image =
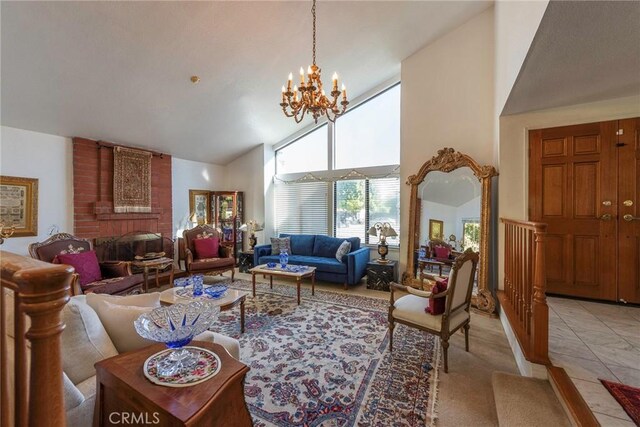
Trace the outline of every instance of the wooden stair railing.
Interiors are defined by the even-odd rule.
[[[60,334],[64,328],[61,315],[62,308],[69,300],[73,268],[66,265],[51,264],[0,250],[0,427],[66,426],[65,418]]]
[[[526,359],[533,363],[549,365],[548,348],[548,308],[546,300],[545,247],[546,224],[500,218],[505,227],[504,290],[497,293],[498,297]]]

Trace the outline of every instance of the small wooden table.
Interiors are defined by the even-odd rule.
[[[148,281],[149,271],[153,270],[155,274],[156,287],[159,287],[159,274],[161,270],[163,270],[169,266],[171,266],[170,276],[170,280],[169,284],[173,285],[174,274],[173,265],[173,259],[165,257],[149,260],[135,260],[131,262],[131,265],[138,267],[143,269],[144,285],[144,292],[147,293],[148,291]]]
[[[439,271],[439,276],[442,276],[442,269],[445,264],[445,263],[433,259],[421,258],[418,261],[419,272],[422,273],[423,270],[426,265],[428,265],[432,267],[434,266],[438,267]]]
[[[233,289],[228,289],[223,297],[216,299],[207,298],[207,301],[220,307],[220,311],[230,310],[240,304],[240,321],[241,333],[245,333],[245,302],[247,293]],[[187,303],[193,300],[192,298],[180,296],[175,293],[179,288],[173,287],[160,292],[160,303],[163,305],[171,305],[177,303]]]
[[[176,388],[155,385],[144,376],[143,365],[148,357],[166,348],[163,344],[152,345],[136,351],[121,354],[96,363],[97,384],[94,423],[97,427],[127,424],[126,420],[133,425],[180,426],[252,426],[252,420],[244,398],[244,379],[249,368],[229,355],[223,347],[217,344],[194,341],[191,345],[214,351],[221,360],[221,370],[213,377],[205,382],[188,387]]]
[[[315,295],[315,273],[316,267],[309,267],[308,265],[304,271],[297,273],[291,272],[284,270],[278,265],[274,268],[268,268],[266,264],[262,264],[249,270],[252,274],[252,281],[253,297],[256,297],[256,274],[268,275],[270,279],[270,288],[273,289],[273,276],[280,277],[296,278],[297,294],[297,302],[300,306],[301,296],[300,298],[301,288],[301,279],[310,277],[312,285],[312,295]]]

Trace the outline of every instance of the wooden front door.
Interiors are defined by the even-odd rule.
[[[530,220],[548,223],[546,254],[547,288],[549,293],[615,301],[622,299],[629,302],[640,302],[640,248],[639,222],[623,216],[640,214],[638,207],[640,193],[637,174],[640,157],[638,143],[638,119],[620,120],[530,131],[530,186],[529,191]]]

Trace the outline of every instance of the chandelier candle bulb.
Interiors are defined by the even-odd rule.
[[[336,72],[335,71],[332,77],[333,81],[333,90],[336,90],[338,85],[338,76]]]
[[[291,88],[292,80],[292,73],[289,73],[288,80],[288,90],[292,89]]]

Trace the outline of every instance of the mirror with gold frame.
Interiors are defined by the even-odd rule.
[[[473,305],[480,310],[489,313],[495,312],[495,301],[488,283],[490,223],[491,213],[491,189],[492,177],[499,175],[493,166],[481,166],[472,158],[451,148],[444,148],[422,166],[418,173],[409,177],[406,184],[411,186],[410,201],[410,216],[406,270],[402,279],[403,284],[419,288],[423,286],[423,273],[426,268],[436,276],[446,276],[453,263],[454,258],[468,248],[478,251],[480,256],[473,298]]]

